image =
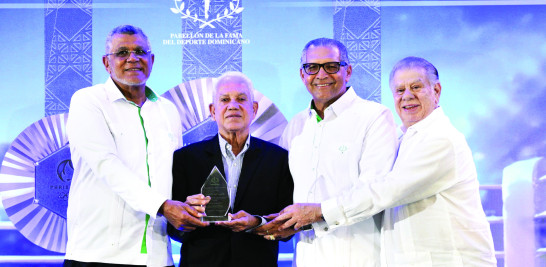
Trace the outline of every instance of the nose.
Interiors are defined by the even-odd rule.
[[[231,110],[233,109],[237,109],[239,107],[237,101],[234,99],[233,99],[229,101],[227,105],[227,108]]]
[[[410,100],[414,98],[414,96],[410,88],[406,88],[403,93],[402,96],[402,100]]]
[[[327,77],[329,75],[325,70],[323,65],[321,68],[320,66],[318,73],[317,72],[316,77],[320,79],[323,78]]]
[[[139,60],[139,58],[134,51],[130,51],[128,56],[126,60],[129,62],[135,62]]]

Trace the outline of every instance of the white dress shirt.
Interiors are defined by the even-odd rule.
[[[319,203],[331,198],[342,196],[358,182],[386,174],[391,169],[396,150],[396,129],[391,112],[385,106],[359,98],[351,87],[342,96],[324,111],[324,119],[318,123],[314,109],[309,108],[299,113],[290,121],[281,138],[280,144],[289,151],[289,163],[294,182],[294,203]],[[330,218],[340,207],[322,205],[322,211],[326,222],[315,223],[312,230],[302,232],[296,248],[296,266],[379,266],[381,215],[366,220],[357,218],[340,226],[338,222]]]
[[[172,177],[172,156],[174,151],[182,145],[182,130],[178,113],[174,105],[166,99],[159,97],[150,89],[146,88],[147,99],[141,107],[127,100],[116,86],[110,78],[105,83],[79,90],[72,96],[68,120],[66,128],[70,145],[74,173],[70,189],[67,214],[68,240],[65,258],[78,261],[157,266],[173,265],[169,239],[166,233],[166,218],[156,215],[163,202],[171,197]],[[141,253],[145,230],[147,253]],[[146,215],[150,216],[146,227]]]
[[[243,148],[238,155],[234,155],[231,145],[218,133],[219,143],[222,155],[222,159],[224,167],[224,171],[227,177],[227,181],[228,191],[230,198],[230,212],[233,212],[233,209],[236,197],[238,184],[242,168],[244,156],[250,145],[250,139],[251,135],[249,134],[246,140]],[[252,215],[260,219],[260,224],[244,231],[251,233],[250,232],[254,229],[267,223],[266,219],[264,217],[257,215]]]
[[[250,133],[248,136],[242,149],[238,155],[234,155],[232,151],[232,147],[219,133],[218,135],[219,141],[222,157],[224,167],[224,171],[226,175],[228,190],[230,198],[230,211],[232,211],[234,206],[238,183],[242,167],[243,160],[245,154],[248,149],[250,141]]]
[[[437,108],[426,118],[408,128],[401,141],[398,156],[391,172],[381,179],[366,183],[361,183],[345,194],[335,199],[328,200],[328,205],[339,207],[340,212],[331,218],[343,224],[351,222],[356,218],[365,218],[386,209],[383,223],[384,253],[385,266],[448,266],[452,267],[473,266],[496,266],[491,232],[480,201],[478,180],[471,152],[463,135],[453,127],[441,108]]]

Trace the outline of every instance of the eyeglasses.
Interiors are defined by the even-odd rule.
[[[151,50],[144,50],[138,49],[133,51],[127,50],[123,50],[116,52],[105,54],[105,56],[113,55],[118,58],[121,59],[126,59],[131,55],[129,54],[134,53],[137,58],[142,58],[146,56],[151,53]]]
[[[338,72],[340,68],[340,66],[345,66],[349,65],[346,62],[342,61],[340,62],[328,62],[323,64],[315,63],[308,63],[301,65],[304,70],[308,75],[312,75],[317,74],[320,70],[321,66],[327,74],[334,74]]]

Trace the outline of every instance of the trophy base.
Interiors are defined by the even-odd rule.
[[[230,221],[230,219],[227,215],[225,216],[208,216],[202,217],[200,218],[202,222],[219,222]]]

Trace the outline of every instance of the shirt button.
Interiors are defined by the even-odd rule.
[[[328,231],[328,227],[324,227],[323,229],[324,231]]]

